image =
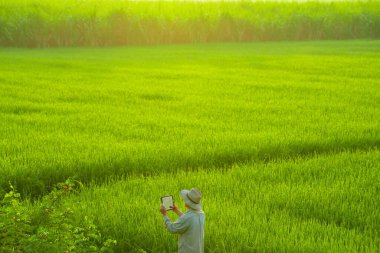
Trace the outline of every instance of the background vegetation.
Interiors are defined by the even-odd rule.
[[[0,46],[37,47],[80,46],[102,46],[132,44],[184,43],[228,41],[232,42],[251,41],[284,40],[345,39],[372,38],[380,38],[380,1],[298,2],[252,2],[248,1],[224,2],[131,1],[119,0],[70,0],[60,1],[38,0],[0,0]]]

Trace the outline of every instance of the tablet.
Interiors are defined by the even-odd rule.
[[[165,196],[161,197],[161,201],[164,206],[166,210],[171,210],[174,209],[170,207],[174,206],[174,199],[172,195],[168,195],[170,196]]]

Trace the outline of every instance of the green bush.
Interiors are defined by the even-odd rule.
[[[4,198],[0,203],[0,252],[113,252],[112,247],[116,245],[116,241],[111,239],[104,240],[101,234],[90,218],[86,217],[78,223],[74,219],[74,213],[70,207],[63,207],[61,200],[65,197],[77,191],[81,187],[81,183],[72,179],[68,179],[63,183],[59,183],[52,192],[44,197],[30,209],[25,201],[20,201],[20,196],[11,184],[11,191],[5,194]]]
[[[0,252],[20,252],[23,250],[23,246],[28,244],[28,240],[31,234],[33,234],[33,227],[31,224],[30,212],[20,201],[20,194],[16,192],[11,184],[11,191],[8,193],[6,193],[3,199],[0,203]]]

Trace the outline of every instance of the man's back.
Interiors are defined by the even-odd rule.
[[[198,211],[190,209],[180,217],[176,222],[172,223],[169,221],[165,220],[166,225],[168,230],[173,233],[179,234],[178,249],[179,253],[204,253],[204,235],[205,213],[202,211]]]
[[[180,218],[184,217],[184,219],[188,220],[189,225],[187,231],[182,234],[181,233],[179,237],[178,248],[178,252],[183,253],[204,253],[204,233],[205,215],[203,211],[197,211],[189,210]]]

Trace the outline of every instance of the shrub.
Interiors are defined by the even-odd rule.
[[[0,251],[3,252],[113,252],[112,247],[116,245],[116,241],[111,239],[104,240],[101,234],[90,218],[86,217],[78,223],[74,219],[74,213],[71,208],[62,206],[62,199],[76,192],[81,187],[81,183],[72,179],[68,179],[63,183],[59,183],[52,192],[45,196],[30,209],[27,202],[20,200],[20,196],[11,184],[11,191],[5,194],[4,198],[0,203]]]

